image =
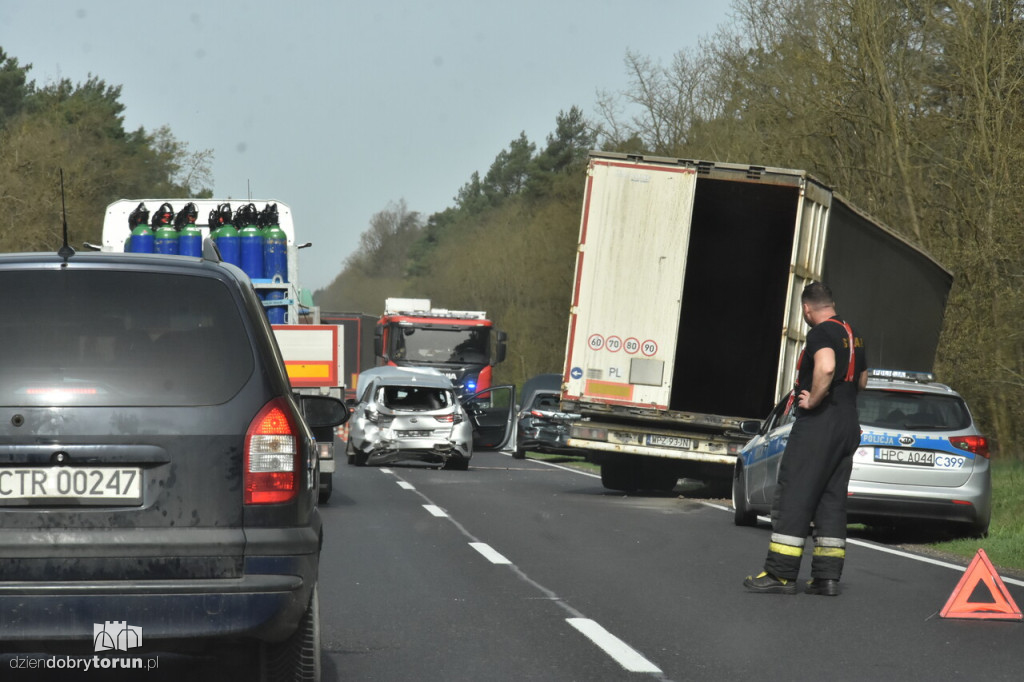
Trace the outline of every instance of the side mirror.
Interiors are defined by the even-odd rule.
[[[508,337],[507,333],[503,331],[499,331],[497,335],[497,342],[495,362],[493,364],[498,364],[502,362],[506,359],[507,351],[507,341]]]
[[[746,435],[753,436],[757,435],[760,431],[762,422],[758,420],[745,420],[740,423],[740,431]]]
[[[328,396],[298,394],[297,396],[303,416],[311,428],[324,428],[338,426],[348,421],[350,414],[349,410],[340,399]]]

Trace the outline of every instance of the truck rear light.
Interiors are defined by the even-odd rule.
[[[281,398],[277,398],[265,405],[251,423],[246,435],[244,453],[244,504],[271,504],[287,502],[296,496],[298,488],[299,467],[297,430],[294,417],[286,402]]]
[[[587,440],[600,441],[608,441],[608,434],[606,429],[589,427],[573,426],[571,429],[571,437]]]
[[[958,436],[948,439],[954,447],[971,452],[986,459],[990,458],[990,454],[989,445],[986,437],[982,436]]]

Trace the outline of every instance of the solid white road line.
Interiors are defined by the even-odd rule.
[[[494,564],[507,565],[511,565],[510,561],[487,544],[480,542],[470,542],[469,545]]]
[[[613,635],[595,621],[585,618],[569,618],[565,620],[594,643],[629,672],[654,673],[662,673],[660,669],[622,641]]]

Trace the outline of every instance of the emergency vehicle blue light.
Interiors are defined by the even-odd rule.
[[[469,392],[475,392],[477,385],[476,380],[472,379],[467,379],[464,383],[465,389]]]

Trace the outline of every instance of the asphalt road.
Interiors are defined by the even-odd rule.
[[[325,680],[821,680],[1019,680],[1024,623],[1007,621],[943,619],[938,616],[963,574],[963,568],[927,561],[861,540],[850,546],[840,597],[748,594],[742,587],[743,576],[759,570],[769,541],[769,527],[736,528],[727,507],[681,496],[625,496],[605,490],[598,479],[578,472],[495,453],[478,453],[467,472],[443,471],[416,465],[341,469],[331,501],[323,510],[327,531],[321,567],[321,589]],[[1009,578],[1006,584],[1017,604],[1024,604],[1024,586]]]
[[[677,682],[747,680],[986,680],[1021,680],[1024,623],[1012,621],[943,619],[938,616],[963,575],[964,568],[862,540],[852,540],[840,597],[748,594],[742,587],[743,576],[759,570],[769,541],[769,527],[737,528],[726,503],[696,499],[682,490],[661,496],[627,496],[605,490],[594,476],[532,460],[516,460],[500,453],[477,453],[468,471],[443,471],[423,466],[341,467],[330,503],[322,508],[326,531],[320,578],[324,680],[401,682],[672,680]],[[17,656],[1,655],[2,680],[209,680],[219,682],[255,679],[254,661],[220,656],[182,657],[160,654],[158,670],[119,674],[15,669]],[[1017,605],[1024,604],[1024,582],[1009,577],[1004,581]],[[989,595],[977,591],[971,601],[984,601]]]

